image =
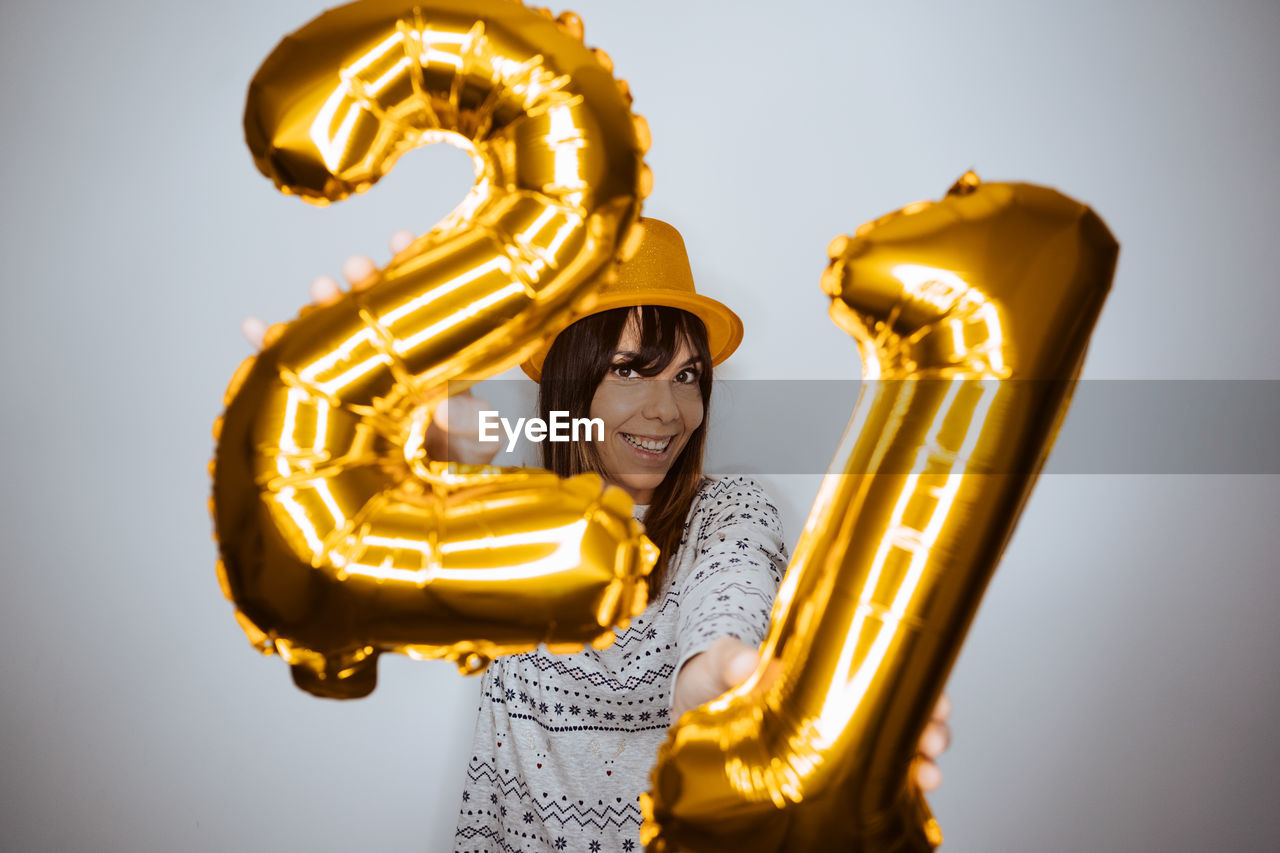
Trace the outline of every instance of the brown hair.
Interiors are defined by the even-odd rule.
[[[587,417],[596,391],[612,366],[616,348],[629,317],[635,315],[640,343],[638,354],[623,364],[645,377],[657,375],[674,359],[682,342],[687,342],[701,362],[698,381],[703,404],[703,420],[654,492],[644,523],[648,537],[660,548],[660,556],[649,578],[649,601],[653,600],[661,588],[671,555],[681,545],[684,521],[703,481],[702,466],[712,390],[712,370],[706,327],[701,319],[687,311],[669,307],[648,305],[613,309],[585,317],[561,332],[553,343],[543,364],[538,399],[539,416],[549,423],[551,411],[567,411],[570,418]],[[594,442],[542,442],[542,465],[563,478],[587,472],[605,473]]]

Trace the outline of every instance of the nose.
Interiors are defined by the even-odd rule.
[[[664,422],[670,422],[680,418],[680,411],[671,381],[662,378],[654,377],[644,381],[645,397],[641,413],[647,418]]]

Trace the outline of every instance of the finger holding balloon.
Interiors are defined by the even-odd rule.
[[[930,720],[920,738],[918,746],[918,753],[914,762],[914,777],[919,788],[926,793],[935,791],[941,786],[943,779],[942,770],[938,767],[937,760],[951,745],[951,731],[948,721],[951,708],[949,698],[943,693],[935,706]]]
[[[363,255],[352,255],[345,260],[342,266],[342,273],[348,284],[349,289],[354,289],[361,283],[374,281],[378,269],[373,259]],[[328,275],[321,275],[312,280],[309,290],[312,307],[323,307],[337,302],[345,293],[335,278]],[[242,333],[255,350],[261,351],[268,325],[258,316],[249,315],[241,324]],[[415,238],[411,231],[399,230],[392,234],[389,242],[393,256],[402,253]]]

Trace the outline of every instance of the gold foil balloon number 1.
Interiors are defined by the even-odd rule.
[[[476,185],[457,210],[379,273],[375,284],[269,331],[263,353],[243,363],[227,391],[225,415],[216,422],[212,509],[220,548],[219,579],[243,628],[260,651],[282,655],[300,687],[318,695],[355,698],[374,689],[377,656],[384,652],[453,659],[465,671],[479,671],[493,655],[532,649],[542,641],[561,651],[612,642],[612,629],[643,609],[655,550],[631,516],[631,500],[593,474],[563,481],[546,471],[455,466],[425,457],[424,440],[431,413],[447,394],[523,361],[542,344],[544,330],[587,306],[618,261],[634,250],[641,197],[648,193],[647,128],[631,111],[625,82],[613,80],[608,56],[582,46],[581,22],[502,0],[366,0],[329,11],[283,40],[253,78],[244,126],[257,165],[280,189],[321,205],[365,189],[387,172],[401,154],[421,144],[445,140],[470,152],[476,166]]]
[[[643,838],[650,851],[929,851],[942,837],[909,773],[920,736],[986,587],[1053,441],[1113,274],[1119,246],[1093,211],[1050,189],[1024,184],[983,184],[970,172],[939,202],[912,205],[833,241],[822,287],[833,298],[831,315],[858,343],[865,381],[848,431],[819,492],[778,598],[759,669],[741,688],[682,717],[662,748],[644,808]]]

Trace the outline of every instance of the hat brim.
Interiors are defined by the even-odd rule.
[[[720,364],[736,350],[743,338],[743,323],[735,313],[719,301],[696,293],[684,293],[676,291],[656,291],[642,294],[631,292],[601,295],[589,311],[576,316],[549,339],[546,345],[521,365],[521,369],[535,382],[539,382],[544,361],[555,336],[578,320],[615,308],[654,305],[677,308],[687,311],[703,320],[707,330],[708,344],[713,366]]]

